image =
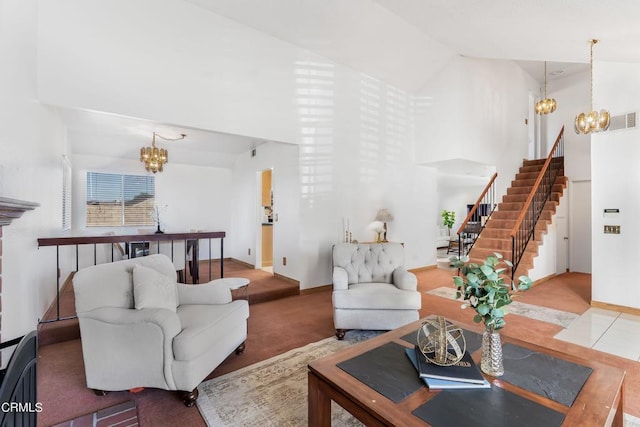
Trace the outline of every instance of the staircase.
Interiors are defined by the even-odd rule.
[[[513,244],[511,235],[517,220],[547,158],[539,160],[524,160],[523,165],[519,170],[498,207],[487,221],[483,230],[477,239],[469,254],[469,261],[481,264],[487,256],[497,252],[503,255],[505,259],[511,260]],[[533,268],[535,258],[538,254],[538,248],[542,241],[542,237],[547,231],[567,183],[567,179],[563,174],[562,167],[552,187],[550,198],[545,204],[539,219],[536,225],[534,235],[527,245],[514,276],[528,275],[529,270]],[[553,159],[555,161],[563,161],[563,157]]]

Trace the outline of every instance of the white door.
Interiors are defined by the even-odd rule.
[[[587,273],[591,273],[591,253],[592,241],[591,218],[591,181],[572,181],[570,193],[570,216],[571,220],[569,245],[570,249],[569,267],[571,271]]]

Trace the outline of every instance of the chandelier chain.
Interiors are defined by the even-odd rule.
[[[591,39],[593,40],[590,40],[590,101],[591,111],[593,111],[593,46],[599,41],[595,39]]]
[[[547,63],[545,60],[544,65],[544,97],[546,100],[547,96]]]

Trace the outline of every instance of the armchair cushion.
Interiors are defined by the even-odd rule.
[[[177,313],[183,329],[173,340],[173,352],[176,360],[191,360],[196,358],[206,351],[215,343],[223,341],[229,330],[234,328],[238,324],[245,323],[249,315],[248,304],[246,300],[238,300],[227,304],[201,305],[181,305],[178,309]]]
[[[362,283],[349,285],[349,291],[335,291],[333,294],[333,306],[337,309],[368,309],[372,310],[379,309],[417,310],[421,308],[421,295],[417,292],[399,290],[395,285],[383,283]]]
[[[133,287],[135,308],[138,310],[146,308],[166,308],[176,313],[177,301],[177,295],[176,282],[169,277],[161,273],[154,269],[140,265],[136,265],[133,269]]]

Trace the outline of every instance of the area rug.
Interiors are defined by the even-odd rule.
[[[261,426],[282,427],[296,427],[308,425],[307,410],[307,364],[314,360],[332,354],[358,342],[380,334],[374,331],[348,331],[344,341],[339,341],[332,337],[296,349],[205,382],[198,387],[200,395],[196,403],[208,427],[256,427]],[[332,426],[348,427],[363,426],[360,422],[338,405],[332,402]],[[624,413],[624,422],[626,427],[640,427],[640,419]]]
[[[554,309],[523,303],[518,301],[514,301],[506,307],[506,312],[537,320],[555,324],[567,328],[580,315],[572,313]],[[453,287],[440,287],[426,292],[429,294],[449,299],[455,300],[456,289]]]
[[[349,331],[342,342],[333,337],[325,339],[285,353],[202,383],[198,388],[200,395],[196,403],[208,426],[254,426],[295,427],[308,425],[307,406],[307,365],[314,360],[327,356],[380,333],[373,331]],[[343,426],[363,426],[360,422],[339,406],[332,402],[332,425]]]

